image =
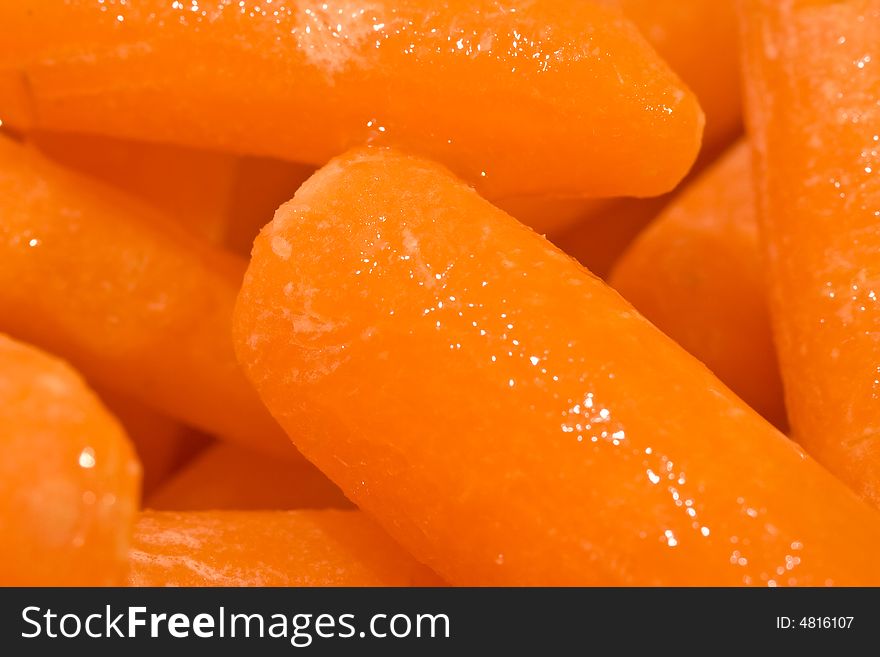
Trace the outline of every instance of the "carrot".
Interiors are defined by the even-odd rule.
[[[141,514],[135,529],[129,584],[135,586],[432,586],[443,584],[433,573],[406,554],[363,514],[356,511],[336,511],[242,512],[224,511],[184,513],[147,511]]]
[[[91,0],[32,0],[27,3],[0,3],[0,21],[6,33],[0,48],[0,85],[18,90],[9,122],[41,128],[156,140],[320,164],[346,148],[366,142],[399,146],[440,159],[493,198],[514,194],[654,195],[671,189],[689,169],[699,147],[704,117],[694,97],[613,3],[604,1],[514,0],[501,6],[494,0],[452,0],[442,3],[414,0],[377,1],[362,7],[347,2],[306,0],[274,7],[212,1],[196,6],[162,0],[135,0],[103,7]],[[31,114],[19,118],[23,106]]]
[[[238,159],[232,155],[151,143],[130,141],[101,136],[53,133],[36,133],[28,136],[30,142],[56,162],[97,178],[154,206],[176,222],[215,244],[224,243],[227,231],[229,198],[238,166]]]
[[[66,357],[91,380],[135,398],[187,424],[254,447],[295,456],[295,451],[262,405],[236,364],[230,330],[233,305],[244,267],[243,260],[219,251],[171,225],[164,216],[111,188],[57,167],[40,155],[0,137],[0,285],[0,329]]]
[[[701,152],[694,166],[676,190],[660,196],[645,199],[635,198],[608,199],[596,201],[590,206],[584,205],[584,213],[570,225],[558,231],[549,233],[547,237],[564,251],[576,259],[593,273],[603,278],[607,278],[615,264],[637,236],[678,196],[680,189],[689,187],[732,143],[722,141],[706,146]],[[528,224],[521,215],[511,213],[515,217]],[[560,206],[553,205],[546,209],[551,210]],[[507,210],[509,206],[496,204]]]
[[[4,536],[0,552],[0,586],[92,586],[117,585],[124,583],[127,567],[127,553],[138,500],[139,466],[122,428],[69,366],[49,355],[0,335],[0,443],[4,457],[0,462],[0,535]]]
[[[146,507],[159,510],[196,511],[205,510],[281,510],[315,508],[346,508],[352,506],[338,488],[313,466],[304,462],[293,465],[231,444],[217,444],[205,450],[189,463],[147,500]]]
[[[772,337],[760,256],[748,146],[742,141],[682,192],[638,238],[617,263],[609,280],[610,284],[652,322],[705,364],[753,408],[779,427],[786,427],[782,389]]]
[[[101,400],[119,421],[132,442],[142,467],[142,483],[143,497],[147,498],[164,482],[207,445],[208,439],[194,430],[158,413],[134,399],[104,388],[95,389]]]
[[[877,584],[880,572],[872,550],[880,538],[880,516],[743,403],[699,363],[639,315],[621,297],[550,244],[484,200],[440,165],[387,150],[363,149],[333,160],[307,181],[261,233],[237,304],[234,328],[238,357],[269,408],[306,456],[332,478],[356,504],[373,515],[406,549],[453,584],[544,585],[630,584],[671,585]]]
[[[755,158],[759,223],[766,256],[771,315],[793,435],[814,457],[877,507],[880,503],[880,404],[880,343],[876,340],[880,326],[880,268],[877,254],[880,249],[880,138],[878,98],[880,87],[878,26],[880,2],[855,0],[830,3],[796,1],[784,3],[754,0],[743,5],[746,82],[749,132]]]
[[[735,0],[621,0],[620,5],[625,14],[639,29],[648,41],[694,93],[705,113],[704,145],[712,151],[733,140],[741,131],[740,64],[738,31]]]
[[[639,29],[647,40],[696,96],[706,116],[700,161],[708,162],[736,138],[741,129],[738,40],[734,0],[622,0],[621,6],[625,14]],[[565,242],[565,250],[574,249],[582,263],[595,273],[607,272],[616,257],[659,208],[656,202],[625,199],[613,205],[609,198],[598,201],[568,198],[514,196],[496,201],[496,205],[541,233],[547,233]]]

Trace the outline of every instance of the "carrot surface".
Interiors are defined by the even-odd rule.
[[[320,164],[349,147],[366,142],[400,146],[441,160],[493,198],[512,194],[651,195],[669,191],[687,171],[699,148],[704,118],[696,99],[627,19],[608,1],[513,0],[502,7],[494,0],[394,0],[353,6],[350,2],[300,0],[275,7],[205,0],[196,6],[162,0],[92,1],[35,0],[0,4],[0,22],[6,29],[0,48],[0,86],[13,95],[0,110],[0,115],[13,126],[149,139]]]
[[[4,457],[0,462],[0,586],[102,586],[123,584],[127,569],[127,553],[138,502],[140,469],[130,444],[121,427],[68,365],[35,349],[0,335],[0,443]]]
[[[292,464],[230,444],[217,444],[206,449],[190,462],[152,496],[147,499],[146,507],[158,510],[194,511],[207,510],[287,510],[313,508],[347,508],[352,506],[335,484],[330,481],[315,467],[305,462]]]
[[[213,248],[171,224],[163,215],[107,186],[58,167],[39,154],[0,137],[0,329],[66,357],[92,381],[124,393],[195,427],[258,448],[296,456],[285,436],[265,410],[236,363],[230,331],[233,307],[245,261]]]
[[[453,584],[544,585],[683,585],[879,584],[880,568],[872,553],[880,537],[880,516],[730,392],[706,368],[652,326],[614,292],[550,244],[491,205],[437,164],[386,150],[364,148],[332,161],[306,182],[261,234],[236,307],[236,352],[262,398],[302,451],[409,551]]]
[[[740,67],[738,30],[735,0],[619,0],[623,12],[639,29],[648,41],[694,93],[706,117],[703,144],[711,149],[715,149],[735,138],[741,129]]]
[[[141,514],[136,525],[131,557],[130,586],[435,586],[443,584],[433,573],[406,554],[372,521],[358,511],[335,511],[241,512],[223,511],[183,513],[146,511]]]
[[[880,341],[880,305],[876,296],[880,291],[880,176],[880,107],[876,101],[880,95],[880,43],[876,30],[880,17],[880,2],[872,0],[774,2],[751,0],[743,4],[745,67],[749,131],[755,159],[759,219],[767,266],[771,313],[793,435],[811,454],[873,504],[880,505]]]
[[[741,142],[684,190],[636,240],[618,262],[609,280],[610,284],[652,322],[711,369],[717,376],[752,407],[778,427],[786,426],[782,387],[771,333],[766,291],[760,254],[752,184],[751,160],[747,144]]]

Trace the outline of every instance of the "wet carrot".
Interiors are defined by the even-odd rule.
[[[618,262],[609,280],[610,284],[652,322],[705,364],[753,408],[779,427],[786,427],[782,387],[771,332],[759,246],[748,145],[743,142],[736,146],[681,193],[637,239]]]
[[[737,27],[733,0],[622,0],[621,6],[625,14],[639,29],[648,41],[697,97],[706,117],[701,151],[710,157],[700,159],[708,162],[736,137],[741,128],[741,113]],[[607,272],[614,259],[649,220],[657,203],[650,201],[642,203],[627,198],[610,207],[611,200],[587,201],[581,199],[516,196],[500,200],[495,204],[539,232],[557,236],[578,253],[580,261],[594,273]]]
[[[266,403],[300,448],[361,507],[376,517],[403,546],[453,584],[674,584],[880,584],[873,547],[880,538],[880,516],[741,401],[697,361],[639,315],[620,296],[544,240],[490,204],[440,166],[411,156],[376,149],[358,150],[330,162],[301,187],[259,236],[235,312],[236,353]]]
[[[227,213],[239,159],[229,154],[215,153],[169,145],[130,141],[103,136],[53,133],[36,133],[28,136],[30,142],[56,162],[97,178],[156,207],[172,220],[215,244],[224,243],[228,227]]]
[[[442,160],[490,197],[537,193],[591,196],[660,194],[674,186],[689,169],[700,145],[703,115],[694,97],[613,3],[604,1],[514,0],[501,7],[495,0],[451,0],[441,4],[419,0],[378,1],[355,7],[350,2],[302,0],[276,7],[204,0],[193,11],[189,5],[158,0],[96,3],[92,0],[33,0],[0,5],[0,22],[7,30],[0,48],[0,84],[21,90],[9,103],[20,108],[3,120],[42,128],[156,140],[320,164],[348,147],[366,142],[398,146]],[[22,119],[16,115],[29,106],[31,114]]]
[[[443,584],[435,575],[404,552],[372,521],[359,511],[334,511],[242,512],[224,511],[184,513],[147,511],[141,514],[136,526],[131,557],[130,586],[433,586]]]
[[[621,0],[621,7],[626,16],[636,25],[648,41],[695,94],[706,116],[706,120],[703,143],[712,150],[734,139],[741,130],[740,65],[737,17],[734,0]]]
[[[766,254],[772,319],[793,435],[806,450],[873,504],[880,505],[880,405],[880,345],[876,338],[880,325],[880,269],[878,265],[880,206],[880,107],[876,104],[880,87],[880,42],[877,38],[880,2],[852,0],[835,3],[797,0],[785,3],[751,0],[743,4],[748,122],[755,160],[760,231]]]
[[[139,467],[130,444],[120,426],[70,367],[49,355],[0,335],[0,443],[4,457],[0,462],[0,533],[3,537],[0,562],[0,586],[98,586],[123,584],[127,570],[127,554],[138,501]]]
[[[132,398],[104,388],[98,388],[97,392],[102,401],[119,421],[132,442],[142,467],[142,485],[143,497],[147,498],[180,468],[210,443],[208,438],[170,418],[162,415]]]
[[[187,424],[251,446],[286,454],[295,452],[256,396],[236,364],[230,332],[232,310],[245,262],[213,248],[175,226],[152,209],[102,184],[58,167],[39,154],[0,137],[0,285],[0,329],[66,357],[91,380],[135,398]]]
[[[203,451],[148,499],[145,507],[158,510],[192,511],[209,510],[283,510],[333,508],[348,508],[352,506],[336,485],[330,481],[315,467],[305,462],[292,464],[230,444],[217,444]]]

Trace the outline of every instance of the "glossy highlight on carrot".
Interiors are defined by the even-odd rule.
[[[740,82],[739,39],[735,0],[621,0],[620,4],[624,13],[640,30],[648,41],[694,93],[706,116],[703,144],[710,149],[716,149],[735,138],[742,128]]]
[[[124,584],[128,566],[127,555],[139,497],[140,468],[129,441],[116,420],[106,410],[76,372],[66,364],[34,348],[0,335],[0,443],[4,457],[0,463],[0,586],[103,586]]]
[[[372,521],[358,511],[335,511],[241,512],[223,511],[183,513],[146,511],[141,514],[135,527],[129,586],[443,586],[442,580],[406,554]]]
[[[363,148],[331,161],[300,188],[260,235],[235,310],[236,353],[263,399],[300,449],[412,554],[455,585],[807,585],[880,584],[880,569],[872,553],[880,537],[880,517],[725,387],[706,368],[646,321],[621,297],[543,239],[490,204],[439,165],[388,150]]]
[[[611,1],[514,0],[501,6],[493,0],[396,1],[300,0],[273,7],[260,3],[203,0],[193,12],[189,5],[158,0],[71,0],[0,4],[0,23],[7,29],[0,47],[0,88],[10,88],[9,113],[0,105],[0,117],[15,126],[139,138],[319,164],[347,149],[365,142],[402,147],[442,161],[491,197],[539,193],[583,196],[652,195],[670,190],[688,170],[699,148],[704,120],[696,99]]]
[[[0,329],[63,356],[94,382],[121,392],[193,426],[252,447],[295,456],[295,450],[265,410],[236,363],[229,329],[236,295],[244,267],[244,260],[216,249],[189,234],[150,207],[97,182],[59,167],[34,151],[0,137]]]
[[[771,331],[766,289],[760,252],[749,149],[742,141],[685,189],[635,241],[616,264],[608,282],[653,323],[710,368],[717,376],[753,408],[778,427],[784,428],[786,424],[782,387]]]
[[[876,340],[880,326],[880,231],[880,107],[876,101],[880,95],[880,44],[876,28],[880,19],[880,3],[870,0],[849,0],[838,2],[748,0],[742,4],[748,129],[754,154],[759,220],[767,267],[771,313],[793,436],[808,452],[875,506],[880,505],[880,343]]]

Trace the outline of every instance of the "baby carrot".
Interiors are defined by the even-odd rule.
[[[71,368],[53,357],[0,335],[0,444],[4,458],[0,459],[0,586],[99,586],[124,584],[127,569],[127,554],[138,501],[139,467],[131,446],[119,425]]]
[[[706,117],[700,160],[708,161],[732,141],[740,130],[741,113],[737,24],[733,0],[622,0],[621,6],[627,18],[636,25],[648,41],[697,97]],[[513,196],[497,201],[496,205],[537,231],[563,240],[578,252],[580,261],[595,273],[607,272],[612,262],[652,216],[652,209],[659,207],[655,201],[640,203],[627,198],[615,204],[609,199],[594,201],[575,198]],[[584,230],[576,231],[579,224]]]
[[[514,0],[501,5],[495,0],[377,0],[361,7],[341,0],[301,0],[275,5],[204,0],[195,5],[157,0],[106,1],[82,0],[31,0],[26,3],[0,2],[0,22],[6,31],[0,46],[0,84],[16,92],[7,121],[37,128],[156,140],[320,164],[347,148],[366,142],[399,146],[440,159],[491,197],[538,193],[579,195],[654,195],[671,189],[689,169],[699,147],[704,117],[694,97],[619,10],[608,1]],[[29,117],[15,116],[29,106]]]
[[[652,322],[705,364],[752,407],[777,426],[785,427],[785,412],[775,350],[773,344],[758,242],[750,159],[747,143],[741,142],[682,192],[638,238],[618,262],[609,280],[610,284]]]
[[[749,0],[743,6],[747,116],[755,160],[759,224],[766,255],[771,315],[793,435],[807,451],[874,505],[880,505],[880,342],[876,339],[880,328],[880,231],[880,106],[876,103],[880,89],[880,42],[877,29],[880,5],[876,0],[849,0],[838,2]]]
[[[183,422],[251,446],[287,454],[295,451],[262,405],[236,364],[230,330],[234,301],[244,267],[243,260],[219,251],[176,227],[151,208],[97,182],[57,167],[39,154],[0,137],[0,311],[0,329],[66,357],[91,380],[135,398]]]
[[[406,554],[372,521],[358,511],[331,511],[245,512],[223,511],[182,513],[145,511],[137,521],[130,559],[129,585],[136,586],[435,586],[443,584],[433,573]]]
[[[119,421],[132,442],[142,467],[142,490],[145,498],[150,495],[178,469],[206,446],[208,439],[194,430],[158,413],[152,409],[129,397],[104,388],[98,388],[96,391],[102,401]]]
[[[735,138],[741,129],[740,69],[737,17],[734,0],[621,0],[620,5],[627,18],[631,20],[660,55],[695,94],[706,116],[703,144],[711,149],[716,149]]]
[[[736,397],[702,365],[646,321],[616,293],[540,237],[493,206],[439,165],[388,150],[360,149],[332,161],[307,181],[261,233],[236,307],[235,328],[237,355],[271,411],[304,453],[415,556],[454,584],[556,585],[601,584],[681,585],[879,584],[880,575],[873,548],[880,540],[880,516]]]
[[[179,224],[217,245],[225,241],[228,219],[226,215],[239,159],[229,154],[215,153],[161,144],[130,141],[101,136],[57,133],[36,133],[28,136],[30,142],[56,162],[97,178],[152,205]]]
[[[188,511],[211,510],[286,510],[312,508],[344,508],[352,506],[337,487],[313,466],[305,462],[292,464],[230,444],[221,443],[208,448],[191,461],[147,500],[146,505],[150,509]]]

